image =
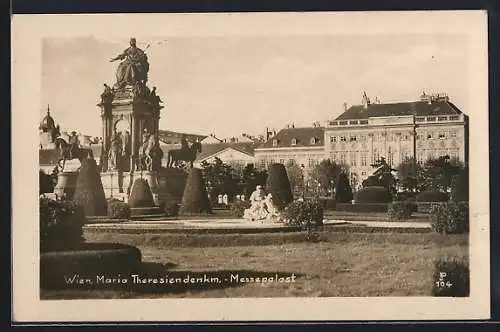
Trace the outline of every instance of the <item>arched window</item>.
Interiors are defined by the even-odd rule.
[[[294,146],[297,144],[297,139],[296,138],[292,138],[291,141],[291,145]]]

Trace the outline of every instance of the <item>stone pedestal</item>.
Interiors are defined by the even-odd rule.
[[[128,201],[128,196],[131,184],[131,177],[129,172],[109,171],[107,172],[101,173],[101,179],[106,198],[115,198],[121,200]]]
[[[59,197],[66,197],[66,199],[72,199],[75,192],[77,179],[79,173],[75,171],[66,171],[58,173],[58,180],[57,184],[54,189],[54,193]]]

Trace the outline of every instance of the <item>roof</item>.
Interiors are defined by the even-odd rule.
[[[208,136],[204,135],[185,133],[177,132],[165,130],[159,130],[158,132],[159,136],[159,140],[167,144],[180,144],[180,140],[182,136],[186,136],[187,141],[194,141],[197,139],[201,141],[207,137]]]
[[[197,156],[196,160],[203,160],[228,148],[232,148],[236,150],[254,157],[254,150],[257,146],[257,144],[250,142],[246,142],[244,143],[224,143],[206,144],[202,145],[202,149],[201,153]]]
[[[299,127],[297,128],[286,128],[281,130],[273,137],[263,144],[260,148],[276,148],[299,147],[311,147],[324,146],[324,127]],[[310,140],[315,137],[315,144]],[[277,144],[275,147],[273,141],[277,140]],[[295,144],[292,144],[292,142],[295,138]]]
[[[352,106],[338,117],[334,120],[366,119],[370,117],[406,116],[415,114],[418,116],[449,115],[457,115],[462,113],[455,105],[448,101],[443,100],[441,101],[434,101],[430,104],[425,101],[406,102],[383,104],[369,104],[366,109],[363,105],[358,105]]]

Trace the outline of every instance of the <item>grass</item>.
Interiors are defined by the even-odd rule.
[[[328,210],[324,212],[324,217],[327,219],[341,219],[347,221],[391,221],[389,218],[387,213],[375,212],[354,212],[342,211]],[[413,214],[411,218],[407,219],[407,221],[416,222],[429,222],[428,214],[419,212]]]
[[[303,234],[272,234],[238,235],[242,238],[225,235],[203,235],[194,241],[188,236],[175,242],[169,236],[130,234],[120,237],[116,234],[87,234],[88,240],[97,242],[118,241],[138,246],[143,256],[144,268],[141,273],[148,277],[167,275],[182,278],[188,274],[215,276],[222,280],[220,284],[203,284],[189,287],[185,285],[148,287],[141,285],[125,289],[108,287],[97,290],[73,290],[52,291],[42,290],[41,299],[98,298],[143,298],[176,297],[218,298],[223,297],[254,297],[323,296],[327,297],[344,296],[430,296],[433,284],[434,261],[442,257],[455,257],[468,263],[468,235],[442,235],[434,233],[354,233],[325,231],[319,243],[304,242]],[[254,278],[278,274],[285,277],[294,274],[296,278],[294,283],[232,283],[224,281],[231,273]],[[242,242],[243,238],[249,243]]]

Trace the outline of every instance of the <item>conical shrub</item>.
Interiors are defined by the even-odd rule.
[[[154,207],[155,205],[153,195],[150,187],[148,182],[144,179],[139,178],[134,181],[129,198],[129,205],[131,208],[148,207]]]
[[[204,180],[200,169],[192,168],[189,173],[188,176],[183,195],[182,202],[180,210],[180,214],[190,214],[207,213],[211,213],[211,205],[206,191],[205,186]]]
[[[97,165],[94,159],[89,158],[82,160],[81,167],[76,182],[75,193],[72,200],[83,207],[86,216],[103,216],[107,215],[107,204],[103,187]]]
[[[293,201],[293,197],[289,180],[287,174],[285,166],[283,164],[275,163],[270,166],[269,170],[269,174],[267,178],[266,189],[267,192],[272,194],[272,199],[274,204],[280,209],[286,207],[289,203]]]
[[[352,189],[351,188],[347,174],[343,173],[340,173],[337,178],[336,182],[335,193],[335,198],[336,202],[341,203],[348,203],[352,201],[353,197]]]

